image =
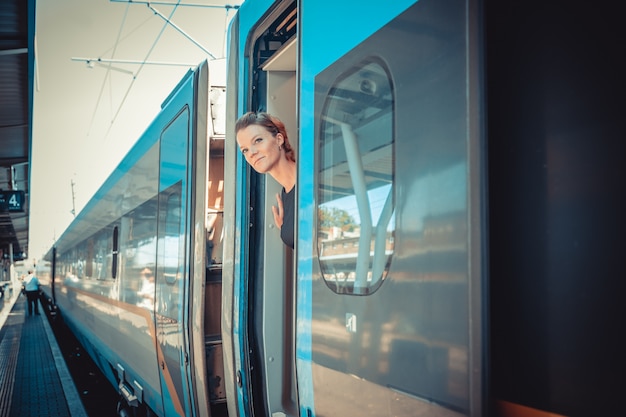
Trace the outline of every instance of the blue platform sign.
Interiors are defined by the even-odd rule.
[[[0,211],[19,212],[24,211],[23,207],[25,196],[24,191],[0,191]]]

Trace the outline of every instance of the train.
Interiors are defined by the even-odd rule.
[[[625,143],[622,25],[612,3],[445,0],[398,0],[393,2],[306,0],[245,0],[229,24],[226,61],[208,60],[191,69],[163,103],[160,113],[44,258],[51,272],[41,274],[42,289],[119,394],[119,416],[315,417],[344,416],[532,416],[622,415],[625,361],[619,340],[624,312],[623,236],[625,232],[623,190]],[[235,141],[235,121],[248,110],[276,114],[285,124],[297,154],[295,249],[284,246],[271,214],[279,184],[249,168]]]

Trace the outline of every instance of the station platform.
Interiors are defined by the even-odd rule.
[[[17,282],[7,287],[0,302],[0,417],[43,417],[47,416],[68,417],[88,417],[51,328],[44,310],[40,303],[39,308],[40,315],[28,315],[26,297],[20,294],[20,287]]]

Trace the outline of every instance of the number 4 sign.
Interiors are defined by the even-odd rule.
[[[19,212],[23,211],[24,197],[25,196],[24,191],[4,191],[0,190],[0,210],[3,211],[15,212]]]

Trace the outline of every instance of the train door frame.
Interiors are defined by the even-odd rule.
[[[224,182],[224,110],[221,105],[225,88],[224,60],[215,60],[201,65],[198,72],[196,94],[196,134],[193,141],[192,189],[192,220],[194,233],[192,237],[193,252],[190,275],[192,279],[190,285],[189,325],[188,331],[190,339],[192,365],[190,369],[189,383],[195,391],[194,398],[197,415],[222,415],[222,411],[226,406],[226,395],[224,369],[224,354],[221,330],[221,320],[224,315],[222,307],[222,269],[224,258],[223,252]]]
[[[284,245],[275,229],[271,207],[276,204],[275,195],[280,193],[281,187],[274,181],[268,178],[264,195],[265,203],[265,219],[266,241],[269,249],[264,252],[264,278],[275,276],[283,276],[283,280],[266,279],[263,294],[263,349],[265,353],[265,385],[267,389],[267,400],[271,410],[276,407],[294,414],[297,412],[295,382],[295,297],[296,275],[295,252]],[[297,155],[298,144],[297,137],[297,75],[296,62],[297,38],[290,38],[260,69],[266,72],[266,100],[267,112],[277,116],[285,124],[292,146]],[[268,326],[273,321],[272,317],[282,317],[281,326]],[[272,389],[272,381],[281,380],[280,389]],[[283,247],[283,251],[273,251],[276,245]],[[297,239],[297,226],[294,230]],[[296,202],[298,191],[296,186]],[[277,299],[276,294],[281,294]]]
[[[285,246],[274,223],[271,207],[277,204],[275,195],[282,189],[271,177],[254,173],[247,167],[249,171],[246,185],[250,206],[250,223],[259,227],[252,227],[245,238],[247,243],[245,250],[250,255],[245,257],[249,276],[247,280],[248,311],[255,313],[248,314],[247,333],[252,393],[253,408],[263,414],[298,415],[295,352],[295,252]],[[298,134],[297,93],[299,80],[297,68],[297,1],[288,0],[275,5],[270,13],[260,19],[247,37],[245,49],[248,59],[246,91],[247,102],[243,111],[265,111],[278,117],[285,125],[293,148],[298,149]]]
[[[209,154],[210,150],[208,125],[210,116],[209,91],[210,64],[205,61],[199,65],[195,80],[194,96],[195,110],[192,124],[196,128],[191,140],[191,169],[190,176],[191,180],[190,217],[190,238],[193,254],[200,254],[206,253],[206,239],[204,233],[198,233],[206,229],[207,197],[207,182],[210,181],[209,174]],[[211,376],[207,374],[205,331],[198,333],[197,328],[204,328],[206,321],[205,310],[207,306],[205,301],[206,283],[205,257],[191,255],[189,264],[190,270],[189,294],[186,299],[190,303],[188,307],[188,318],[187,335],[189,339],[190,357],[191,364],[189,368],[188,383],[193,393],[193,406],[196,411],[197,415],[210,415],[210,403],[209,380]]]

